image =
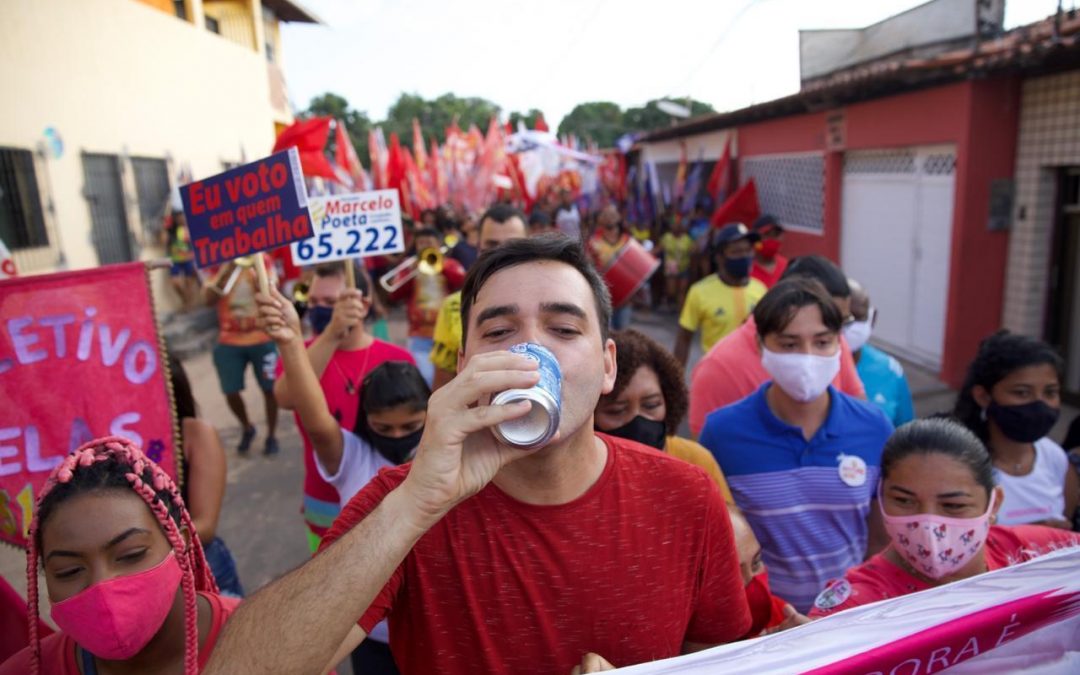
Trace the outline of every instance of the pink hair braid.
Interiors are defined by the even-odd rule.
[[[85,443],[62,460],[47,480],[37,500],[38,509],[47,495],[58,485],[70,482],[80,469],[110,459],[131,469],[124,474],[134,492],[141,497],[156,517],[173,549],[182,572],[181,585],[184,597],[185,627],[184,675],[198,675],[198,628],[197,591],[216,593],[218,589],[205,557],[198,535],[178,489],[163,469],[147,457],[130,441],[121,437],[106,437]],[[29,531],[30,542],[27,555],[28,599],[28,615],[32,673],[36,675],[40,672],[40,638],[36,629],[39,612],[38,568],[40,555],[37,544],[39,521],[36,509]],[[160,496],[164,492],[180,515],[181,524],[190,533],[190,545],[185,543],[179,527],[170,515],[167,507]]]

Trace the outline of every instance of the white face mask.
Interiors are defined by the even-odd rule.
[[[799,353],[785,354],[775,353],[762,346],[762,365],[779,387],[790,396],[800,402],[809,402],[822,395],[840,370],[840,349],[830,356],[823,356]]]
[[[857,321],[850,322],[844,325],[842,330],[843,334],[849,345],[852,352],[858,352],[868,341],[872,332],[872,327],[871,320]]]

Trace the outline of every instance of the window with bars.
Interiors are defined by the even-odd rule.
[[[49,246],[35,170],[33,152],[24,149],[0,147],[0,238],[13,250]]]
[[[824,156],[819,152],[794,154],[746,157],[741,162],[741,179],[744,183],[752,177],[755,181],[761,212],[774,215],[782,224],[821,233],[824,229]]]

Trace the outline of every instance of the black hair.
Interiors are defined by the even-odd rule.
[[[881,457],[881,478],[886,480],[895,464],[912,455],[942,454],[968,467],[976,482],[986,490],[988,498],[995,485],[991,458],[985,446],[971,431],[954,419],[939,417],[912,421],[897,428],[884,445]]]
[[[830,296],[844,298],[850,297],[851,291],[846,277],[840,268],[829,259],[819,255],[808,255],[793,258],[782,275],[781,280],[797,276],[805,276],[818,280],[824,287]]]
[[[413,235],[414,240],[421,237],[431,237],[441,241],[442,239],[442,234],[437,229],[429,227],[420,227],[414,230]]]
[[[500,203],[492,206],[486,210],[477,222],[477,227],[482,227],[484,221],[489,219],[497,223],[503,224],[515,217],[519,218],[524,223],[526,223],[526,216],[522,211],[510,205]]]
[[[180,361],[169,352],[168,357],[169,373],[178,420],[196,417],[196,407],[189,379]]]
[[[803,276],[797,276],[792,278],[783,278],[761,298],[753,310],[753,314],[758,335],[763,341],[768,334],[782,331],[793,319],[800,309],[807,306],[816,305],[820,310],[823,322],[830,331],[838,333],[842,330],[843,316],[823,285],[815,279]]]
[[[480,290],[490,277],[501,270],[523,264],[544,261],[560,262],[572,267],[584,277],[592,293],[598,317],[601,336],[605,341],[609,333],[609,326],[612,309],[609,291],[578,239],[559,233],[548,233],[524,239],[514,239],[506,242],[494,249],[483,252],[468,271],[461,293],[462,345],[466,344],[470,312]]]
[[[614,401],[622,394],[640,367],[650,367],[657,376],[666,409],[665,425],[667,435],[675,435],[688,409],[688,394],[683,367],[665,347],[645,334],[632,328],[612,332],[611,336],[616,345],[616,380],[610,393],[601,396],[601,401]]]
[[[981,342],[977,353],[970,365],[954,406],[953,416],[985,442],[988,440],[987,422],[982,418],[982,409],[975,400],[972,391],[977,384],[989,392],[997,383],[1018,369],[1034,365],[1046,364],[1054,367],[1059,381],[1063,378],[1064,360],[1049,344],[1034,338],[1002,330],[986,338]]]
[[[366,433],[366,416],[407,404],[415,412],[426,410],[431,392],[430,388],[415,365],[404,361],[384,361],[374,368],[362,380],[362,393],[359,404],[360,408],[355,425],[354,432],[363,437]]]
[[[361,291],[361,294],[366,297],[370,296],[370,283],[365,269],[354,260],[340,260],[317,264],[314,271],[317,277],[323,278],[335,276],[340,276],[344,277],[346,273],[346,265],[352,265],[354,270],[354,279],[356,284],[356,288]]]

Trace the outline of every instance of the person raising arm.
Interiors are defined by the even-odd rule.
[[[530,453],[496,444],[488,434],[471,436],[474,432],[522,416],[531,409],[528,404],[472,405],[503,389],[533,386],[539,379],[536,363],[521,356],[503,351],[477,355],[452,382],[431,397],[432,414],[407,477],[369,515],[315,558],[251,596],[234,616],[205,672],[209,675],[243,672],[295,674],[323,672],[331,663],[351,630],[356,643],[363,637],[356,624],[415,543],[453,507],[485,486],[501,467]],[[279,316],[281,299],[259,295],[260,307],[280,305],[263,320],[266,331],[275,336],[288,329]]]

